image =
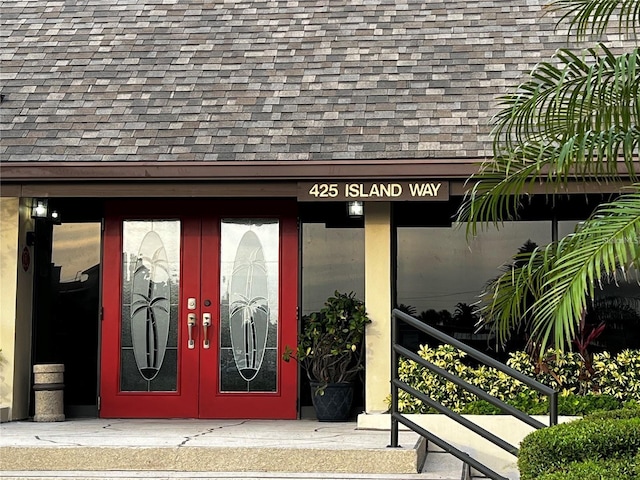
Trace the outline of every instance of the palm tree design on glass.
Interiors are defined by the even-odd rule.
[[[243,236],[237,247],[231,278],[229,292],[230,303],[229,308],[229,324],[232,346],[236,367],[243,379],[249,382],[255,378],[261,367],[266,346],[269,320],[269,310],[267,272],[262,245],[256,234],[252,231],[247,231]]]
[[[131,330],[135,360],[140,373],[145,380],[151,381],[158,375],[164,359],[168,338],[170,319],[169,303],[170,295],[169,271],[166,250],[160,237],[155,231],[150,231],[144,237],[140,245],[132,282],[131,323]]]

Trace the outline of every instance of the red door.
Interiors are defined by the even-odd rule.
[[[170,418],[296,418],[297,386],[296,364],[282,362],[283,347],[295,345],[297,332],[297,232],[294,203],[261,201],[258,209],[254,204],[235,204],[229,209],[222,203],[193,202],[143,205],[133,212],[131,204],[115,203],[108,208],[105,225],[103,284],[103,315],[101,349],[101,417]],[[162,214],[143,214],[151,209]]]

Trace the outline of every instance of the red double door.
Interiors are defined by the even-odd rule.
[[[129,203],[113,203],[108,207],[105,218],[103,273],[103,314],[101,344],[100,417],[171,418],[297,418],[297,365],[281,361],[284,346],[295,346],[297,331],[297,234],[295,203],[277,202],[224,203],[194,201],[168,204],[158,203],[134,206]]]

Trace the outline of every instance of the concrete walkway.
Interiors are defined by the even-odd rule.
[[[187,473],[171,472],[117,472],[113,471],[101,472],[0,472],[7,475],[1,476],[2,480],[135,480],[266,480],[460,480],[461,476],[460,472],[440,475],[427,474],[395,475],[363,474],[301,474],[297,473],[241,472],[222,473],[218,472],[191,472]]]
[[[434,480],[460,478],[460,470],[453,477],[447,462],[427,463],[432,472],[417,473],[423,466],[425,445],[414,432],[401,432],[399,449],[386,448],[389,442],[389,431],[358,430],[355,423],[323,423],[312,420],[278,421],[254,420],[127,420],[84,419],[55,423],[13,422],[0,425],[0,479],[48,479],[59,478],[80,479],[111,478],[121,480],[152,478],[181,479],[286,479],[290,480],[341,479],[407,479]]]
[[[461,476],[460,471],[425,474],[346,474],[324,473],[310,474],[290,473],[251,472],[139,472],[108,471],[84,472],[77,471],[71,472],[60,472],[51,471],[47,472],[2,472],[2,480],[142,480],[277,480],[460,480]]]

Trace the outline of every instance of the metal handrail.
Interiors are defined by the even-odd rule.
[[[431,407],[513,455],[517,456],[518,452],[517,448],[455,412],[442,405],[399,379],[398,369],[400,356],[410,359],[451,382],[496,406],[504,412],[520,420],[537,429],[547,426],[512,406],[507,404],[476,386],[470,384],[455,374],[441,368],[426,360],[398,344],[398,323],[401,321],[418,330],[444,343],[452,345],[483,364],[499,370],[545,395],[549,397],[549,425],[557,425],[557,391],[488,356],[395,308],[392,313],[391,366],[392,371],[391,384],[392,389],[391,408],[391,447],[398,447],[398,436],[399,422],[404,425],[493,480],[509,480],[489,468],[403,416],[398,410],[398,394],[399,388],[417,398]]]

